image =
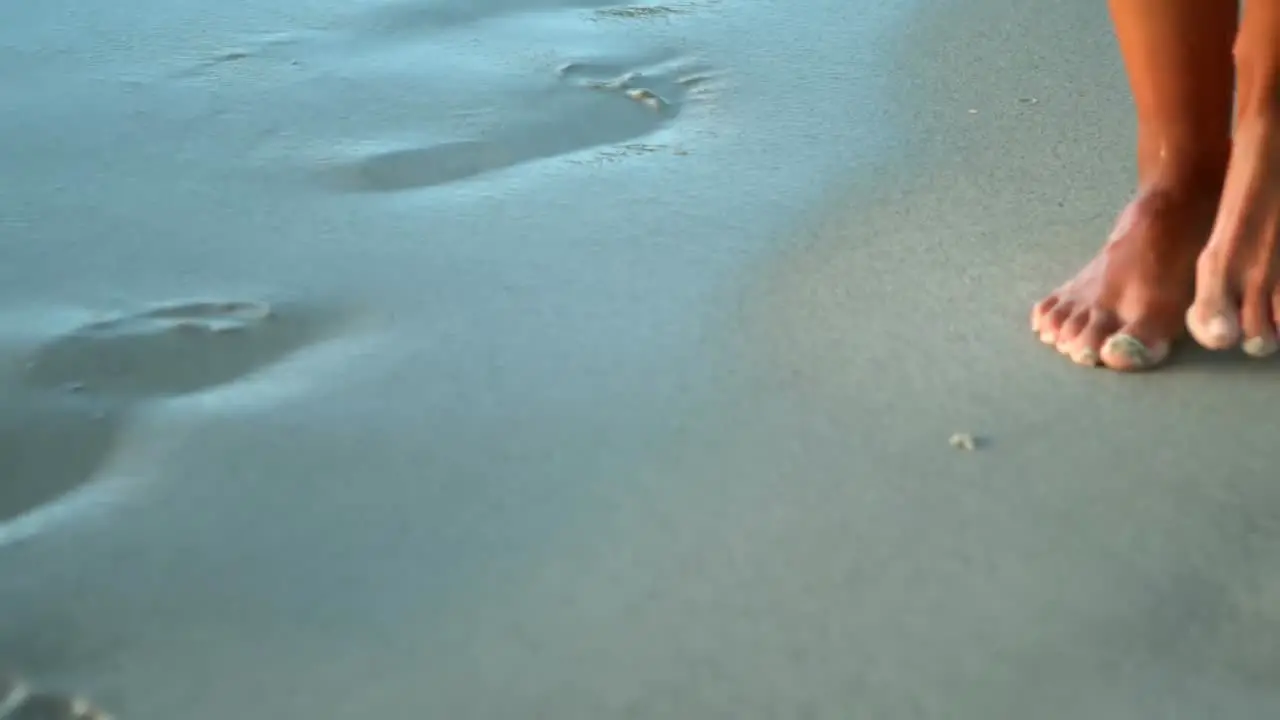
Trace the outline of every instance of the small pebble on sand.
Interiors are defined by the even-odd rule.
[[[951,447],[961,450],[970,451],[977,449],[978,445],[978,440],[971,433],[954,433],[949,440]]]
[[[634,88],[625,90],[626,96],[654,110],[661,110],[668,105],[668,102],[652,91],[644,88]]]

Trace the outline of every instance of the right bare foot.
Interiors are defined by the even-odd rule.
[[[1079,364],[1093,366],[1101,363],[1114,370],[1130,371],[1151,368],[1164,360],[1173,342],[1183,333],[1185,312],[1193,299],[1196,259],[1204,245],[1213,222],[1218,192],[1212,183],[1203,183],[1196,189],[1156,184],[1143,191],[1122,211],[1106,244],[1094,259],[1073,278],[1034,307],[1030,324],[1041,340]]]

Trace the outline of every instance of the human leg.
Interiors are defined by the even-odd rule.
[[[1121,213],[1101,252],[1077,275],[1038,304],[1032,312],[1032,326],[1042,340],[1083,365],[1103,364],[1118,370],[1143,370],[1163,360],[1172,342],[1182,333],[1186,309],[1192,300],[1196,261],[1211,229],[1231,146],[1231,114],[1234,74],[1232,47],[1236,36],[1238,9],[1235,0],[1111,0],[1110,9],[1136,108],[1138,188],[1134,198]]]

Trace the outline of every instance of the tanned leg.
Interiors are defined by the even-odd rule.
[[[1142,370],[1160,363],[1183,331],[1186,312],[1193,299],[1197,260],[1212,227],[1231,148],[1231,115],[1234,75],[1232,56],[1239,12],[1235,0],[1111,0],[1110,9],[1135,105],[1137,122],[1137,192],[1119,217],[1103,248],[1083,270],[1034,307],[1031,324],[1042,340],[1081,365],[1103,364],[1117,370]],[[1260,4],[1272,3],[1280,11],[1280,0],[1256,0]]]
[[[1277,290],[1277,234],[1280,230],[1280,25],[1280,3],[1276,0],[1247,0],[1243,17],[1234,52],[1237,80],[1235,134],[1228,172],[1212,236],[1198,262],[1195,303],[1187,314],[1187,325],[1196,340],[1210,349],[1224,349],[1240,344],[1247,353],[1257,356],[1271,355],[1277,348],[1277,324],[1280,320],[1280,294]]]

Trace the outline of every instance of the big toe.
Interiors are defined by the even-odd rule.
[[[1159,365],[1167,358],[1171,347],[1170,334],[1150,323],[1138,322],[1124,326],[1107,338],[1100,351],[1100,360],[1109,368],[1120,371],[1139,371],[1149,369]]]
[[[1186,312],[1186,328],[1197,343],[1210,350],[1223,350],[1236,346],[1242,339],[1242,326],[1239,303],[1229,281],[1222,255],[1211,245],[1198,257],[1196,279],[1196,294],[1193,302]]]
[[[1241,326],[1238,311],[1226,302],[1215,298],[1207,300],[1197,300],[1186,313],[1186,325],[1189,332],[1196,342],[1209,350],[1224,350],[1235,346],[1241,340]]]

